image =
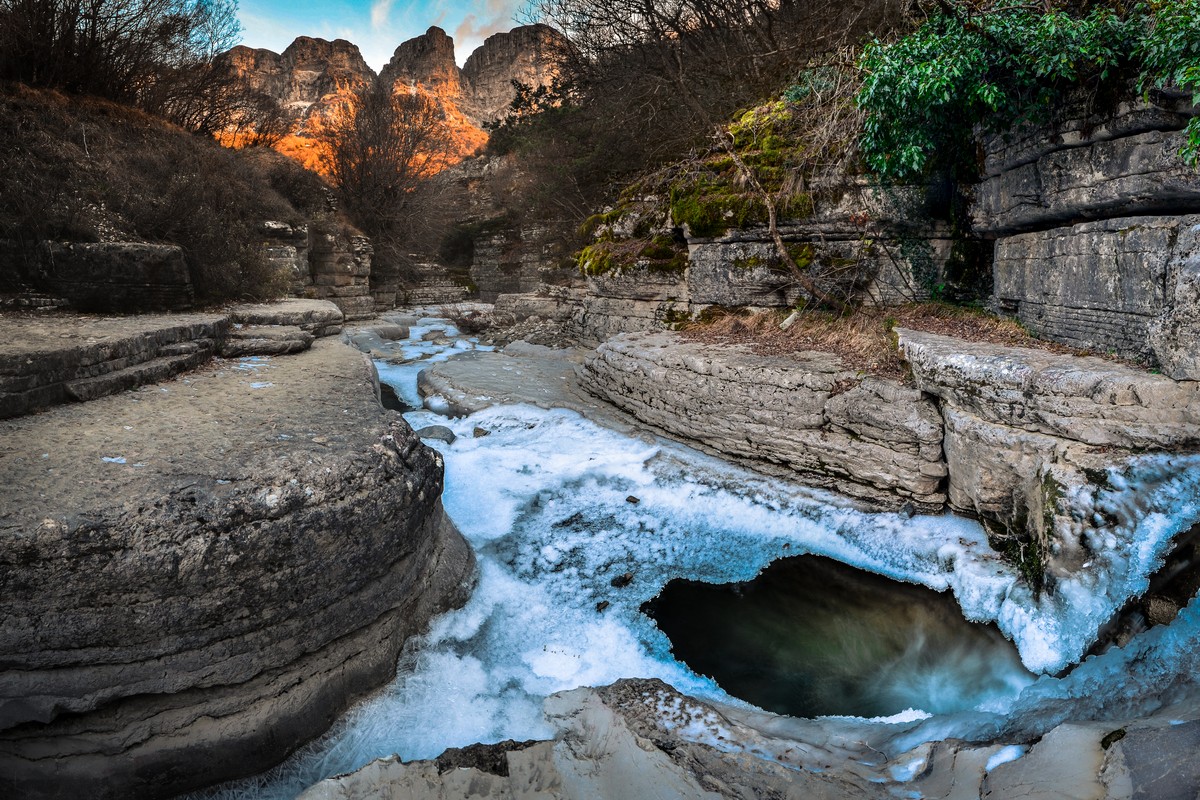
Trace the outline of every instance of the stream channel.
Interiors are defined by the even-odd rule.
[[[903,723],[949,713],[1001,720],[1036,677],[1021,661],[1034,668],[1083,653],[1091,617],[1111,612],[1123,590],[1094,610],[1075,599],[1069,612],[1034,603],[1013,570],[991,551],[979,524],[952,515],[911,517],[859,511],[836,496],[764,476],[652,435],[630,436],[599,425],[570,410],[498,405],[456,420],[419,407],[416,374],[430,364],[481,347],[444,320],[424,318],[377,368],[403,402],[419,409],[404,414],[414,429],[444,425],[457,435],[453,443],[427,440],[445,460],[445,509],[478,554],[478,582],[466,606],[435,618],[429,631],[407,643],[395,681],[345,714],[329,733],[267,773],[204,793],[205,798],[290,798],[320,780],[396,753],[405,760],[434,758],[446,749],[474,743],[550,737],[540,704],[549,693],[631,677],[656,677],[695,697],[741,706],[753,702],[780,713],[853,715]],[[1162,546],[1132,558],[1130,573],[1148,573]],[[1194,619],[1181,635],[1196,637]],[[924,737],[947,733],[933,725]]]

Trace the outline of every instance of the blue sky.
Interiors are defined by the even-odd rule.
[[[280,52],[298,36],[305,35],[327,39],[344,38],[358,45],[368,63],[377,71],[389,60],[393,51],[401,42],[423,33],[430,25],[438,25],[454,38],[457,59],[461,65],[470,53],[489,35],[515,27],[523,0],[454,0],[450,3],[431,0],[325,0],[321,2],[301,2],[297,0],[239,0],[239,15],[243,28],[242,43],[251,47],[261,47]]]

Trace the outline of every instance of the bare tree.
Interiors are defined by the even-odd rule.
[[[400,217],[411,203],[418,185],[448,165],[450,158],[450,140],[443,113],[434,100],[420,93],[394,93],[387,87],[377,82],[357,94],[325,122],[320,137],[327,147],[326,166],[345,208],[356,218],[365,232],[372,235],[396,228]]]
[[[216,63],[216,56],[234,44],[240,31],[235,0],[0,0],[0,78],[76,93],[91,94],[137,106],[205,134],[221,126],[220,110],[230,104],[217,101],[240,92],[231,73]]]

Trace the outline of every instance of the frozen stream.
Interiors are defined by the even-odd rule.
[[[657,677],[694,696],[738,704],[709,679],[697,675],[672,657],[667,639],[638,608],[674,577],[717,583],[747,581],[780,556],[814,553],[899,580],[952,591],[968,618],[994,622],[1017,643],[1024,663],[1037,670],[1074,660],[1086,645],[1092,618],[1105,617],[1142,583],[1171,535],[1187,520],[1199,518],[1197,461],[1190,480],[1166,481],[1128,535],[1143,544],[1114,555],[1105,576],[1062,588],[1059,600],[1034,603],[1011,569],[993,554],[979,525],[959,518],[868,514],[847,507],[831,495],[773,480],[672,443],[620,435],[567,410],[498,406],[458,420],[419,410],[405,415],[415,429],[434,424],[449,426],[459,437],[452,445],[430,442],[445,458],[444,506],[479,556],[478,584],[466,606],[437,618],[428,634],[408,643],[395,682],[345,715],[331,732],[272,771],[219,791],[223,797],[287,798],[322,779],[394,753],[407,760],[434,757],[450,746],[550,736],[540,711],[542,698],[554,692],[631,677]],[[914,689],[907,720],[927,712],[1006,712],[1035,678],[1014,658],[966,652],[954,691],[935,698]],[[397,352],[417,362],[397,366],[380,363],[380,373],[405,401],[416,401],[415,375],[427,362],[478,347],[438,320],[424,320]],[[440,345],[421,338],[439,328],[447,335]],[[612,579],[628,573],[633,580],[618,589]]]

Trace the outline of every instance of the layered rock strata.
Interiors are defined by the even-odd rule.
[[[382,307],[393,308],[396,299],[394,287],[390,294],[374,285],[378,281],[372,270],[373,246],[368,238],[347,224],[295,225],[271,221],[262,225],[263,249],[269,262],[289,276],[289,291],[293,296],[333,302],[347,319],[363,319],[375,313],[377,303]]]
[[[976,188],[972,214],[976,232],[995,241],[993,269],[996,305],[1002,312],[1012,314],[1039,336],[1083,349],[1112,353],[1160,365],[1171,378],[1194,380],[1200,378],[1200,276],[1196,235],[1200,221],[1200,173],[1179,155],[1185,139],[1182,129],[1196,112],[1190,98],[1160,92],[1149,100],[1129,100],[1104,113],[1091,110],[1083,100],[1061,112],[1056,124],[1025,127],[985,141],[984,181]]]
[[[1081,349],[1093,348],[1160,362],[1173,377],[1200,377],[1195,364],[1200,355],[1186,346],[1200,320],[1200,306],[1195,301],[1200,292],[1200,216],[1170,217],[1123,217],[999,239],[995,248],[995,297],[1001,309],[1016,316],[1028,329]]]
[[[789,357],[758,356],[743,347],[689,343],[672,333],[618,335],[602,345],[580,370],[584,387],[647,424],[698,442],[719,452],[885,507],[897,508],[907,502],[918,510],[939,511],[946,499],[942,485],[947,470],[942,457],[942,422],[936,406],[917,391],[888,380],[865,378],[844,367],[836,356],[812,352]]]
[[[44,242],[38,252],[38,283],[56,295],[65,298],[76,308],[87,311],[122,313],[126,312],[171,311],[192,308],[195,298],[193,282],[182,248],[178,246],[127,242],[80,243]]]
[[[44,317],[14,316],[0,318],[0,418],[18,416],[61,403],[92,400],[160,381],[202,366],[216,355],[228,358],[295,353],[308,349],[315,338],[340,333],[344,317],[338,306],[326,301],[293,299],[271,303],[237,306],[222,314],[144,315],[114,318],[64,314]]]
[[[1055,557],[1057,570],[1071,571],[1087,560],[1086,535],[1098,541],[1096,532],[1127,521],[1112,503],[1089,523],[1082,509],[1107,505],[1092,499],[1124,484],[1148,486],[1170,478],[1171,461],[1140,464],[1137,454],[1149,451],[1185,453],[1200,447],[1200,383],[1178,381],[1109,361],[972,342],[922,332],[899,330],[899,344],[921,392],[937,398],[945,425],[944,447],[949,476],[948,496],[951,507],[981,517],[1000,540],[1037,543],[1042,557]]]
[[[535,292],[540,289],[548,276],[561,266],[562,261],[568,254],[562,239],[559,224],[532,224],[503,229],[482,235],[474,241],[470,270],[471,281],[476,285],[481,302],[494,302],[499,295]]]
[[[301,123],[328,110],[340,99],[371,84],[376,75],[366,63],[356,45],[341,39],[330,41],[301,35],[280,54],[264,49],[253,49],[239,44],[223,56],[238,74],[249,81],[251,87],[275,99],[290,118]]]
[[[379,406],[374,369],[360,353],[325,338],[304,354],[240,364],[229,362],[126,398],[107,398],[5,423],[0,430],[0,460],[8,477],[0,492],[0,589],[5,599],[0,644],[0,791],[10,797],[161,797],[262,770],[326,728],[354,699],[392,676],[401,645],[435,613],[461,598],[473,557],[440,508],[441,462],[398,417]]]
[[[0,418],[17,416],[60,403],[92,399],[170,377],[203,364],[213,356],[230,326],[227,314],[184,314],[107,318],[85,317],[0,317],[0,341],[4,342],[0,357]]]

